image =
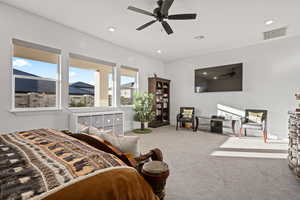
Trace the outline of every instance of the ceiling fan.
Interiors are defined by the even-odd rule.
[[[181,14],[169,15],[169,10],[173,4],[174,0],[158,0],[157,3],[159,7],[155,8],[153,12],[154,13],[152,13],[148,11],[131,6],[128,7],[129,10],[142,14],[154,17],[155,19],[137,28],[136,30],[140,31],[151,25],[156,22],[159,21],[162,25],[167,34],[169,35],[173,33],[173,31],[171,27],[166,20],[166,19],[171,20],[192,20],[196,19],[197,15],[198,14],[191,14],[193,13],[187,14]]]

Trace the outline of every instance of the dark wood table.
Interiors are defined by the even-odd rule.
[[[204,116],[196,116],[196,125],[194,131],[197,131],[199,126],[199,120],[202,119],[211,121],[211,120],[215,121],[226,122],[231,122],[231,127],[234,135],[238,135],[240,133],[237,133],[235,129],[236,123],[240,121],[239,119],[229,119],[215,118]]]
[[[165,187],[167,179],[169,175],[169,168],[167,164],[165,162],[161,161],[151,161],[149,162],[144,164],[141,174],[145,178],[152,188],[154,193],[158,196],[160,200],[163,200],[165,196]]]

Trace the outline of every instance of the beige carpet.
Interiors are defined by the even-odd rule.
[[[167,183],[167,195],[165,200],[300,200],[300,183],[295,177],[288,167],[285,159],[279,158],[267,158],[263,157],[259,158],[243,156],[229,156],[234,152],[251,152],[257,153],[255,149],[251,149],[251,145],[244,149],[235,142],[231,137],[229,142],[227,141],[230,137],[216,134],[201,132],[196,133],[186,130],[177,131],[172,127],[155,128],[153,133],[146,135],[140,135],[142,149],[145,151],[158,146],[164,153],[165,160],[169,165],[171,173]],[[279,144],[280,148],[273,147],[268,148],[264,145],[260,146],[258,153],[278,154],[282,154],[286,153],[284,149],[287,144]],[[212,154],[219,151],[229,152],[230,155],[214,156]]]

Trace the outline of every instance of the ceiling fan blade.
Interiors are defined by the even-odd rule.
[[[165,21],[162,21],[162,25],[165,30],[167,33],[169,35],[173,33],[173,31],[169,24]]]
[[[128,9],[135,12],[142,14],[151,16],[155,17],[156,16],[152,13],[138,8],[131,6],[129,6]]]
[[[175,0],[164,0],[162,5],[161,10],[162,15],[167,16],[168,14],[168,12],[174,1]]]
[[[191,20],[196,19],[197,15],[198,14],[176,14],[174,15],[170,15],[169,14],[168,19],[173,20]]]
[[[156,22],[158,20],[153,20],[137,28],[136,30],[140,31],[141,30],[142,30]]]

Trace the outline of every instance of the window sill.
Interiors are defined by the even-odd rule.
[[[53,108],[28,108],[12,109],[9,111],[12,113],[23,113],[36,112],[40,112],[55,111],[62,111],[62,109],[60,108],[55,107]]]
[[[76,113],[79,112],[77,113],[86,112],[99,112],[108,111],[112,111],[117,109],[117,107],[110,106],[107,106],[103,107],[68,107],[67,109],[72,112]]]
[[[120,105],[120,108],[133,108],[135,106],[133,105]]]

